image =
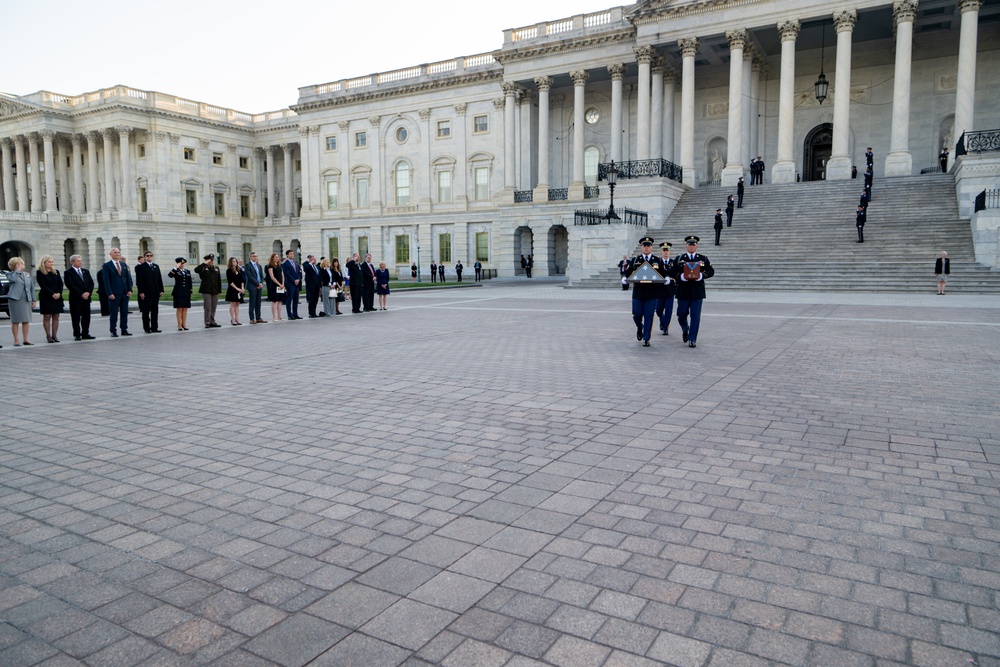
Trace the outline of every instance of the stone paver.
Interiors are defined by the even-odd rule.
[[[389,312],[282,324],[2,350],[8,420],[0,437],[0,665],[14,667],[69,665],[476,665],[676,665],[696,667],[747,665],[1000,665],[1000,411],[1000,296],[709,292],[698,349],[688,349],[674,333],[645,350],[632,339],[628,297],[617,290],[567,290],[547,281],[498,281],[481,289],[392,295]]]

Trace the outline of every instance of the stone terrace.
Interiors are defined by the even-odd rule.
[[[677,334],[637,346],[624,293],[493,283],[482,289],[391,296],[389,312],[324,320],[12,349],[5,333],[6,421],[0,436],[0,665],[411,666],[835,665],[952,667],[1000,665],[1000,418],[995,407],[1000,380],[1000,297],[918,295],[710,294],[697,350],[682,345]]]

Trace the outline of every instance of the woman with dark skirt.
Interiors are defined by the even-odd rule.
[[[173,278],[175,282],[172,295],[174,309],[177,321],[178,331],[187,331],[186,323],[188,311],[191,307],[192,281],[191,271],[186,268],[186,258],[178,257],[174,259],[177,266],[168,273],[168,277]]]
[[[228,284],[225,299],[229,304],[229,312],[231,321],[231,325],[235,326],[243,324],[239,320],[239,308],[244,292],[244,275],[242,270],[236,257],[231,257],[228,263],[226,274],[227,284]]]
[[[336,296],[334,299],[335,315],[342,314],[339,307],[340,303],[346,300],[344,289],[344,277],[338,257],[332,259],[331,265],[331,269],[333,276],[333,286]]]
[[[36,272],[36,282],[39,289],[38,299],[39,311],[43,317],[43,325],[48,343],[58,343],[57,333],[59,326],[59,315],[64,311],[63,290],[63,280],[58,271],[54,269],[54,259],[50,254],[41,258],[40,267]]]
[[[272,253],[265,269],[265,279],[267,287],[267,300],[270,302],[272,310],[272,321],[283,321],[281,314],[285,293],[284,276],[282,268],[280,264],[280,257],[278,253]]]
[[[378,295],[379,307],[380,310],[387,310],[386,304],[387,298],[390,292],[389,287],[390,275],[385,262],[380,262],[379,267],[375,272],[376,290]]]

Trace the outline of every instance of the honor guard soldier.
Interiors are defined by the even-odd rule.
[[[874,160],[874,156],[872,147],[868,146],[865,154],[866,158],[866,166],[873,169]]]
[[[732,227],[732,220],[734,212],[735,203],[733,195],[729,195],[727,199],[726,207],[727,223],[727,227]]]
[[[949,150],[946,146],[939,155],[939,161],[942,173],[947,173],[948,168]]]
[[[662,335],[669,335],[669,328],[674,308],[675,284],[672,276],[675,270],[675,262],[670,257],[672,244],[665,242],[660,244],[662,262],[666,271],[667,281],[659,286],[660,292],[656,311],[659,321],[660,330]]]
[[[674,277],[676,282],[677,318],[682,330],[682,340],[692,348],[696,347],[700,324],[703,301],[706,297],[704,281],[714,276],[714,270],[707,257],[697,252],[700,239],[693,234],[685,238],[686,252],[676,259]],[[690,325],[688,320],[690,313]]]
[[[654,314],[659,300],[661,280],[655,282],[633,281],[632,300],[632,308],[633,320],[636,325],[636,337],[645,347],[649,347]],[[641,254],[630,260],[627,275],[631,278],[643,265],[648,263],[660,278],[666,279],[666,270],[661,259],[652,253],[653,239],[647,236],[640,239]]]
[[[864,243],[863,235],[863,231],[866,221],[866,209],[860,205],[857,207],[856,220],[856,224],[858,235],[858,239],[857,243]]]
[[[720,242],[721,232],[723,228],[722,215],[722,209],[717,209],[714,220],[715,238],[715,245],[718,246],[722,244]]]
[[[737,204],[737,208],[743,208],[743,201],[745,190],[744,178],[740,177],[737,184],[737,195],[738,199]]]

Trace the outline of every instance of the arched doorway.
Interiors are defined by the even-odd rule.
[[[565,226],[561,225],[553,225],[548,232],[548,275],[565,275],[568,261],[568,232]]]
[[[804,159],[802,177],[804,181],[826,180],[826,165],[832,153],[832,133],[833,127],[832,123],[822,123],[811,130],[805,138],[803,151]]]
[[[34,268],[33,253],[30,246],[25,243],[18,241],[10,241],[0,244],[0,258],[2,270],[7,271],[9,260],[14,257],[20,257],[25,263],[25,270]]]
[[[531,229],[526,226],[520,226],[514,232],[514,249],[515,275],[526,275],[526,271],[521,264],[521,257],[526,258],[534,254],[533,245],[533,234]]]

